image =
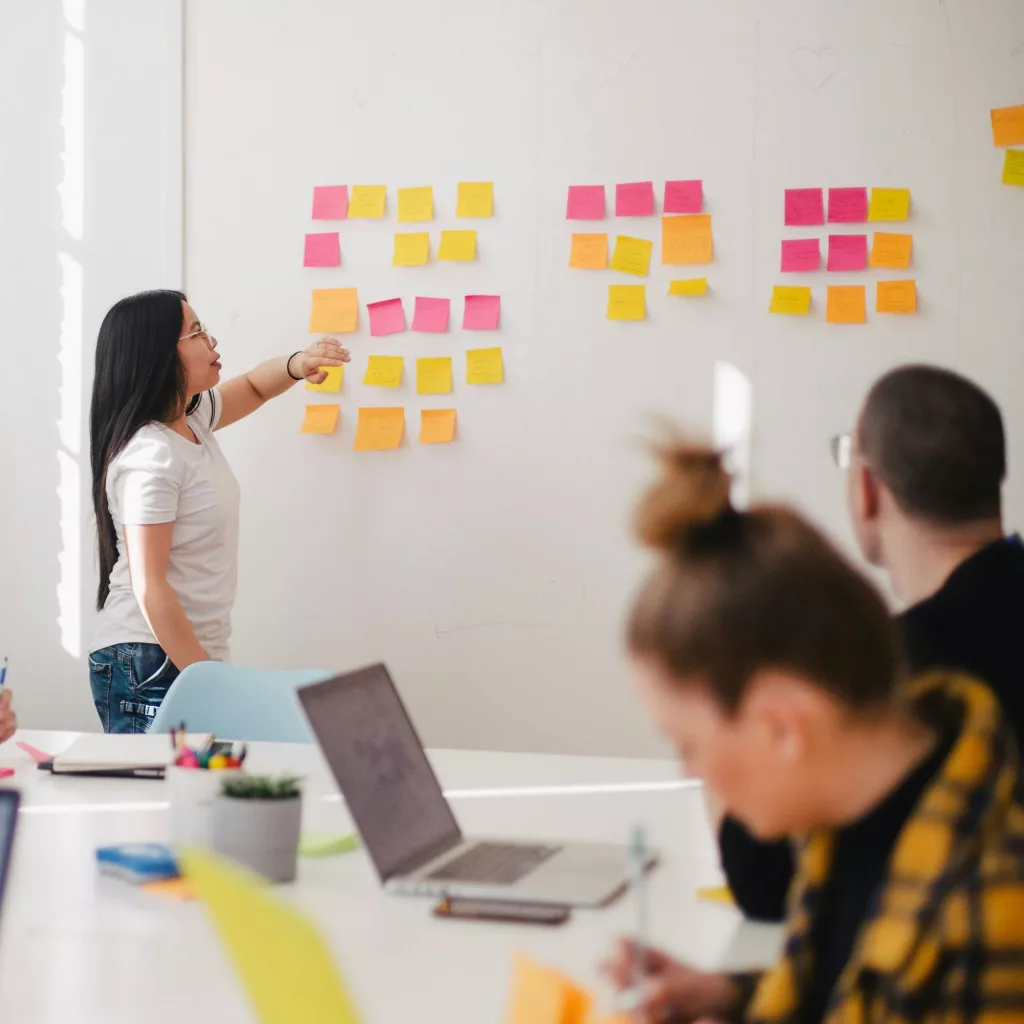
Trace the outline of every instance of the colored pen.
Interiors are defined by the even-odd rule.
[[[7,671],[8,664],[8,660],[6,656],[5,656],[3,664],[0,668],[0,689],[2,689],[5,683]]]

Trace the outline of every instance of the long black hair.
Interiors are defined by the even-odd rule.
[[[98,334],[90,415],[92,494],[98,534],[99,568],[98,609],[102,609],[108,596],[110,575],[117,558],[117,535],[107,502],[106,481],[109,466],[142,425],[155,421],[168,421],[179,415],[187,400],[186,374],[177,349],[183,323],[182,301],[186,301],[183,292],[153,289],[119,300],[106,314]]]

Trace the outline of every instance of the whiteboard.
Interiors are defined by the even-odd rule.
[[[641,755],[659,744],[630,690],[622,645],[622,615],[646,562],[629,537],[629,511],[650,470],[640,444],[659,414],[711,436],[716,365],[738,375],[752,391],[751,494],[792,500],[849,544],[840,479],[827,454],[827,437],[850,428],[864,390],[889,365],[921,359],[956,365],[993,389],[1003,403],[1017,452],[1024,307],[1018,276],[1024,193],[999,184],[1002,153],[992,148],[988,108],[1024,101],[1024,6],[1012,0],[826,0],[641,0],[627,5],[601,0],[377,2],[194,0],[186,5],[186,283],[195,307],[217,329],[227,373],[305,344],[312,287],[358,286],[362,303],[400,295],[410,316],[415,295],[452,297],[452,332],[370,339],[364,307],[343,392],[341,433],[329,439],[298,436],[306,395],[297,389],[222,437],[243,489],[240,595],[235,614],[234,656],[241,663],[346,668],[386,660],[430,745]],[[771,286],[802,279],[778,273],[780,239],[818,233],[782,227],[785,187],[909,186],[920,311],[916,317],[875,317],[862,327],[825,326],[825,271],[812,275],[815,310],[807,319],[768,317]],[[567,268],[572,223],[564,220],[567,185],[632,182],[702,178],[716,242],[706,299],[668,299],[667,283],[687,270],[652,265],[645,323],[607,322],[606,285],[633,278]],[[434,186],[433,249],[441,228],[478,227],[477,262],[392,269],[397,186]],[[314,185],[388,184],[388,219],[341,222],[342,268],[312,271],[301,266]],[[415,444],[419,408],[447,404],[415,396],[413,360],[418,356],[454,356],[458,443],[431,447]],[[408,439],[396,453],[352,452],[358,406],[404,404]],[[463,350],[490,343],[504,347],[506,384],[473,389],[460,382]],[[500,293],[503,321],[498,335],[470,335],[457,329],[463,294]],[[469,225],[453,217],[457,181],[494,181],[496,217]],[[368,353],[406,356],[405,384],[396,396],[360,384]],[[607,219],[600,229],[659,240],[657,220]],[[871,309],[877,270],[843,279],[868,282]],[[1014,479],[1008,493],[1016,514],[1021,485]]]

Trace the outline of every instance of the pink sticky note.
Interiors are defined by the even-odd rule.
[[[443,333],[447,331],[450,311],[450,300],[446,298],[416,297],[412,330],[420,332],[435,333]]]
[[[603,185],[569,185],[566,219],[591,220],[600,220],[605,218],[605,190]]]
[[[332,233],[322,233],[306,234],[305,241],[304,266],[309,267],[335,267],[340,265],[340,244],[338,232]]]
[[[465,300],[463,330],[494,330],[498,327],[500,312],[500,295],[466,295]]]
[[[820,225],[824,223],[824,212],[823,189],[786,189],[785,194],[785,225]]]
[[[367,304],[372,336],[382,336],[405,331],[406,325],[404,309],[400,298],[396,298]]]
[[[867,268],[867,235],[830,235],[827,267],[828,271],[859,271]]]
[[[652,216],[654,212],[654,200],[653,181],[621,184],[616,185],[616,216]]]
[[[806,239],[782,240],[781,272],[805,272],[818,270],[820,266],[820,242],[818,238]]]
[[[665,185],[663,213],[668,214],[687,214],[700,213],[702,209],[702,180],[682,180],[680,181],[667,181]]]
[[[312,219],[317,220],[337,220],[346,218],[348,209],[348,185],[322,186],[314,188]]]
[[[828,194],[828,223],[855,223],[866,222],[868,217],[868,196],[867,187],[861,188],[830,188]]]

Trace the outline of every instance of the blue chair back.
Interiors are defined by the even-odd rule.
[[[184,721],[189,732],[210,732],[222,739],[242,741],[265,741],[313,743],[314,739],[296,694],[297,687],[329,678],[332,674],[325,670],[258,670],[212,661],[195,663],[184,670],[170,687],[152,723],[151,732],[166,733]]]

